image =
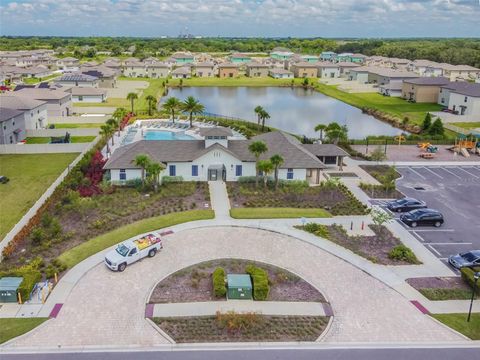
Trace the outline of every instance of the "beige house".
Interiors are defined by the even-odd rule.
[[[191,78],[191,71],[190,67],[184,66],[185,67],[180,67],[172,71],[172,78],[177,79],[182,79]]]
[[[196,77],[214,77],[215,75],[215,66],[213,62],[201,62],[194,65],[195,73]]]
[[[318,75],[318,64],[314,62],[310,63],[311,62],[297,62],[299,63],[292,64],[290,70],[294,73],[294,77],[299,78],[316,78]]]
[[[246,64],[246,75],[249,77],[267,77],[269,74],[269,65],[255,62],[251,62]]]
[[[443,75],[448,78],[452,81],[463,80],[472,80],[477,78],[480,73],[480,69],[467,65],[454,65],[443,63],[441,63],[440,66],[443,70]]]
[[[440,88],[442,86],[444,86],[450,83],[449,79],[442,77],[420,77],[422,78],[406,79],[403,81],[402,92],[402,98],[411,101],[419,103],[436,103],[438,100]]]
[[[41,101],[46,103],[47,116],[63,117],[68,116],[72,114],[72,101],[70,92],[65,92],[60,90],[49,88],[25,88],[18,91],[14,91],[15,95],[35,100]]]
[[[155,78],[153,79],[162,78],[167,78],[170,72],[170,67],[168,64],[161,62],[155,62],[148,65],[147,65],[146,69],[146,73],[149,78]]]
[[[124,66],[123,72],[124,76],[129,77],[147,77],[146,66],[144,63],[137,60],[131,60],[129,61],[125,61]]]
[[[219,76],[220,78],[224,78],[231,77],[229,78],[237,77],[239,73],[238,67],[236,64],[230,63],[223,63],[218,65]]]

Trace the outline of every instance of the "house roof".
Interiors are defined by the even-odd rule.
[[[318,68],[319,64],[318,62],[309,62],[301,61],[291,65],[300,68]]]
[[[363,66],[357,63],[347,62],[339,62],[336,64],[340,67],[346,68],[349,67],[358,67]]]
[[[196,68],[205,67],[212,68],[214,67],[214,63],[212,62],[201,62],[194,64],[195,69]]]
[[[234,53],[230,55],[230,57],[235,58],[249,58],[251,57],[247,55],[242,53]]]
[[[270,65],[258,62],[250,62],[246,64],[247,69],[248,68],[269,68],[270,66]]]
[[[0,109],[0,122],[6,121],[20,115],[24,113],[24,111],[17,109],[9,108],[1,106]]]
[[[181,75],[186,74],[186,75],[191,73],[191,72],[190,68],[186,67],[182,67],[178,68],[172,71],[172,74],[179,74]]]
[[[236,64],[231,63],[227,62],[226,63],[222,63],[218,65],[218,68],[238,68],[238,65]]]
[[[336,145],[332,144],[302,144],[302,145],[305,149],[311,153],[316,156],[348,156],[349,154],[341,148]]]
[[[70,62],[78,61],[78,59],[73,57],[67,57],[58,59],[60,61],[72,61]]]
[[[441,87],[445,88],[453,92],[463,95],[475,97],[480,97],[480,83],[458,82],[451,82],[447,85]]]
[[[407,83],[416,85],[435,86],[435,85],[440,86],[446,85],[450,83],[450,80],[444,77],[420,77],[418,78],[408,79],[404,80],[404,83]]]
[[[21,96],[23,96],[38,100],[59,100],[71,95],[63,91],[51,88],[25,88],[17,92]]]
[[[209,136],[232,136],[233,134],[231,130],[231,129],[223,127],[209,127],[211,128],[206,127],[202,127],[199,132],[200,136],[204,137]]]
[[[29,110],[34,109],[45,104],[47,102],[34,99],[33,98],[20,95],[21,91],[15,93],[15,95],[11,95],[11,93],[5,94],[0,94],[0,104],[2,108],[7,108],[19,110]]]

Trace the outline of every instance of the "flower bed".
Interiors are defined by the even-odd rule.
[[[472,290],[464,280],[460,277],[426,277],[424,278],[415,278],[407,279],[406,282],[417,290],[430,300],[466,300],[470,299]]]

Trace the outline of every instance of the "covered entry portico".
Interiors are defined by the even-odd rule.
[[[208,181],[212,181],[221,180],[225,181],[226,179],[226,169],[224,165],[222,164],[213,164],[215,165],[210,165],[208,168]]]

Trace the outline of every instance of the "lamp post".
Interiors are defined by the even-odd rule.
[[[480,272],[476,272],[474,275],[474,282],[470,304],[469,311],[467,319],[467,322],[470,322],[471,314],[472,310],[473,302],[475,296],[477,284],[477,282],[480,277]]]

